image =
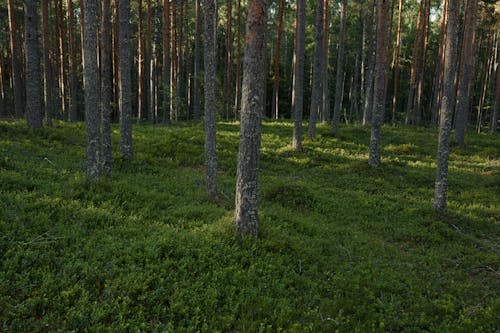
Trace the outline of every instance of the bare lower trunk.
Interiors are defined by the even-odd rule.
[[[163,112],[163,123],[167,125],[171,124],[170,119],[170,103],[171,105],[170,96],[171,98],[170,91],[171,80],[170,82],[171,75],[170,71],[171,67],[170,58],[170,25],[171,27],[170,18],[170,0],[164,0],[163,5],[163,26],[162,30],[163,48],[163,67],[162,72],[164,84],[162,88],[163,96],[163,102],[162,106]]]
[[[396,42],[394,50],[394,82],[392,102],[392,123],[394,127],[396,124],[396,115],[398,100],[399,78],[399,58],[401,39],[402,14],[403,0],[399,0],[398,15],[398,25],[397,29]]]
[[[38,29],[39,21],[38,11],[39,7],[38,1],[34,0],[27,0],[25,3],[25,27],[26,49],[26,109],[28,125],[31,129],[37,129],[42,127],[40,89],[41,85],[40,70],[39,44],[38,37],[39,33]]]
[[[373,94],[374,86],[374,80],[376,49],[376,37],[377,18],[377,0],[373,0],[373,18],[371,24],[372,31],[371,36],[370,46],[368,54],[368,61],[366,74],[365,87],[365,94],[363,114],[363,120],[362,124],[365,125],[371,124],[372,120],[373,106],[374,92]]]
[[[68,118],[70,122],[74,122],[77,120],[78,114],[77,96],[78,90],[77,66],[76,53],[75,28],[75,22],[74,17],[72,0],[67,0],[68,16],[68,24],[69,46],[70,58],[69,56],[70,64],[70,75],[69,82],[70,86],[69,93],[69,114]]]
[[[293,88],[292,97],[292,103],[294,123],[293,138],[292,145],[294,150],[298,151],[302,149],[302,118],[303,112],[304,68],[305,44],[305,30],[306,0],[297,0],[296,28],[295,45],[296,43],[294,58],[295,59]]]
[[[120,42],[120,55],[119,59],[120,69],[120,131],[121,137],[120,146],[120,150],[124,157],[128,159],[132,158],[133,149],[132,148],[132,116],[131,93],[131,81],[130,36],[130,0],[120,0],[119,3],[120,34],[119,38]]]
[[[500,108],[500,64],[497,64],[496,73],[496,80],[495,97],[493,114],[492,114],[490,130],[493,134],[497,131]]]
[[[283,25],[284,0],[280,0],[280,3],[278,19],[278,26],[276,46],[274,64],[274,72],[273,91],[272,110],[271,114],[272,118],[277,120],[279,116],[279,93],[280,71],[279,73],[280,65],[280,54]]]
[[[21,54],[21,47],[19,43],[23,40],[20,39],[21,33],[18,29],[18,23],[16,20],[16,14],[14,4],[13,5],[14,0],[8,0],[9,31],[10,47],[10,51],[12,63],[12,78],[14,98],[14,113],[16,118],[19,119],[23,117],[25,109],[25,102],[23,94],[24,86],[22,78],[23,74],[23,66]]]
[[[195,0],[195,32],[194,55],[194,63],[193,102],[193,115],[195,123],[200,121],[200,41],[201,37],[200,16],[200,0]]]
[[[101,93],[102,145],[102,170],[105,175],[111,174],[112,164],[111,128],[111,120],[112,110],[111,106],[113,98],[112,79],[112,59],[111,36],[111,15],[110,0],[103,0],[101,3],[101,41],[102,45],[101,54]]]
[[[52,80],[50,58],[50,38],[48,17],[48,0],[42,0],[42,24],[43,46],[43,65],[44,69],[43,73],[44,77],[43,79],[44,83],[44,96],[45,112],[46,122],[48,126],[52,125],[53,110],[52,95],[52,91],[53,89]]]
[[[234,110],[233,114],[235,119],[237,119],[239,111],[240,102],[240,94],[241,80],[240,76],[241,68],[241,0],[238,0],[237,10],[238,14],[237,23],[237,57],[236,70],[235,93]]]
[[[346,8],[347,10],[347,0],[342,0],[341,3],[340,22],[338,55],[337,56],[337,67],[336,82],[334,108],[333,124],[332,133],[337,136],[339,132],[339,126],[341,111],[342,94],[343,88],[344,70],[345,48],[345,40],[347,17]]]

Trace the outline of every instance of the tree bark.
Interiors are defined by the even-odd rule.
[[[313,66],[312,87],[310,109],[310,114],[308,130],[308,135],[311,140],[315,138],[316,124],[320,111],[322,92],[321,86],[322,84],[321,79],[323,51],[322,52],[323,40],[323,15],[324,5],[323,0],[317,0],[316,20],[315,35],[314,60]]]
[[[138,121],[139,123],[144,113],[144,104],[145,97],[147,97],[144,93],[144,64],[143,37],[143,9],[142,0],[138,0],[138,16],[137,47],[137,82],[137,110]]]
[[[440,107],[440,123],[438,149],[437,164],[437,171],[435,184],[434,203],[434,209],[439,212],[446,210],[446,197],[448,185],[448,161],[450,150],[449,146],[452,116],[454,101],[453,97],[455,88],[455,77],[457,57],[457,31],[459,10],[460,4],[459,0],[449,0],[447,11],[446,46],[445,55],[443,85],[443,95]]]
[[[69,82],[70,86],[69,93],[69,121],[73,122],[77,121],[78,113],[77,97],[78,89],[77,66],[75,32],[75,24],[72,0],[67,0],[68,16],[68,24],[69,46],[70,58],[69,56],[70,66],[70,77]]]
[[[120,150],[124,157],[128,159],[132,158],[133,151],[132,146],[132,116],[131,93],[131,85],[130,32],[130,0],[119,0],[120,32],[119,36],[120,46],[120,54],[119,58],[120,76],[120,125],[121,133]]]
[[[392,125],[395,126],[396,124],[396,115],[398,100],[399,78],[399,65],[401,37],[402,18],[403,0],[399,0],[398,13],[398,20],[396,40],[394,50],[394,81],[392,103]]]
[[[241,0],[238,0],[237,10],[238,14],[237,21],[237,56],[235,89],[234,114],[234,118],[237,119],[240,105],[240,93],[241,79],[240,75],[241,69]]]
[[[43,46],[43,55],[44,73],[43,71],[44,79],[43,77],[44,85],[44,96],[45,112],[46,122],[48,126],[52,126],[53,109],[52,90],[53,92],[52,76],[51,72],[50,55],[50,40],[48,7],[48,0],[42,0],[42,24]]]
[[[67,100],[66,93],[67,82],[66,75],[66,67],[67,69],[66,60],[66,49],[64,41],[65,41],[64,17],[63,4],[63,0],[57,0],[58,6],[58,14],[59,14],[57,18],[58,22],[58,35],[59,61],[59,74],[60,84],[59,82],[61,101],[61,110],[58,114],[64,119],[68,119],[66,112],[67,109],[66,104]]]
[[[225,90],[224,94],[225,108],[226,118],[228,121],[232,110],[232,47],[233,43],[232,32],[232,0],[227,0],[227,14],[226,18],[227,23],[226,28],[226,67]]]
[[[278,27],[276,45],[274,63],[274,74],[273,89],[272,112],[272,118],[277,120],[279,116],[279,92],[280,72],[279,74],[280,66],[280,57],[281,43],[283,28],[284,1],[285,0],[280,0],[279,8],[278,21]]]
[[[295,38],[294,70],[294,76],[292,96],[292,105],[294,120],[294,125],[292,145],[294,150],[298,151],[302,149],[302,119],[303,111],[304,69],[305,47],[305,30],[306,8],[306,0],[297,0]]]
[[[492,115],[490,129],[491,133],[495,133],[497,131],[498,127],[498,123],[500,108],[500,64],[497,64],[496,73],[496,81],[495,96],[494,107]]]
[[[321,121],[326,122],[330,121],[330,102],[329,77],[329,36],[328,32],[329,28],[328,17],[328,8],[329,2],[328,0],[324,0],[323,21],[323,44],[322,83],[322,90]]]
[[[200,41],[201,37],[200,16],[200,0],[195,0],[195,28],[194,51],[194,69],[193,106],[193,115],[195,123],[200,121]]]
[[[369,164],[376,167],[380,165],[381,161],[380,150],[381,152],[381,127],[384,119],[385,103],[385,75],[387,52],[387,18],[388,0],[380,0],[378,6],[376,59],[375,68],[374,97],[374,106],[372,122],[370,145]]]
[[[265,56],[266,42],[267,0],[249,0],[246,30],[246,42],[243,75],[242,96],[242,106],[240,132],[240,140],[238,157],[235,208],[235,221],[237,236],[257,236],[259,229],[258,206],[258,173],[261,137],[261,118],[263,113],[262,92],[265,88],[265,74],[262,62]]]
[[[5,101],[6,103],[5,96],[4,73],[4,63],[3,54],[0,54],[0,118],[6,117],[7,116],[6,112],[6,108]]]
[[[475,40],[475,32],[477,12],[477,0],[468,0],[465,16],[464,29],[462,45],[459,78],[458,96],[456,109],[455,132],[455,142],[461,145],[465,145],[465,132],[467,125],[467,120],[470,102],[469,97],[472,77],[473,75],[474,54],[473,52]]]
[[[166,125],[170,125],[171,121],[170,120],[170,107],[171,103],[170,96],[170,88],[171,84],[170,80],[171,76],[170,69],[171,69],[170,52],[170,25],[171,27],[170,18],[170,0],[163,0],[163,26],[162,30],[163,48],[163,70],[162,70],[164,85],[162,89],[163,95],[163,102],[162,106],[163,112],[163,123]]]
[[[337,59],[337,66],[336,81],[334,113],[333,120],[333,126],[332,131],[333,135],[339,135],[339,125],[341,112],[343,84],[344,74],[345,50],[345,36],[346,32],[347,12],[346,14],[347,6],[347,0],[342,0],[341,3],[340,20],[339,39]]]
[[[18,24],[16,16],[16,10],[14,4],[15,0],[8,0],[9,31],[10,45],[10,49],[12,64],[12,77],[14,97],[14,111],[16,119],[20,119],[23,117],[25,110],[25,102],[23,94],[24,87],[22,78],[23,76],[23,68],[22,57],[18,56],[21,54],[21,48],[19,44],[22,39],[20,39],[20,32],[18,29]]]
[[[205,142],[206,176],[206,184],[207,194],[211,197],[215,197],[218,191],[217,168],[216,135],[216,52],[216,10],[215,0],[204,0],[204,70],[205,92],[205,101],[204,105],[205,113]]]
[[[375,77],[374,73],[375,69],[376,45],[377,21],[376,17],[377,13],[377,0],[373,0],[373,14],[372,21],[370,26],[372,30],[371,35],[370,45],[368,53],[368,60],[366,73],[365,86],[365,96],[363,112],[363,120],[362,124],[365,125],[372,123],[372,118],[374,99],[373,94]]]
[[[28,126],[32,129],[37,129],[42,127],[41,103],[40,96],[40,89],[41,83],[40,72],[39,32],[39,15],[38,17],[39,3],[37,0],[27,0],[25,3],[25,17],[26,59],[26,109]],[[15,53],[13,56],[16,57]]]
[[[111,120],[112,110],[111,106],[113,98],[112,79],[112,70],[111,25],[111,13],[110,0],[101,0],[101,41],[102,45],[101,54],[101,85],[102,139],[102,170],[103,174],[107,175],[111,174],[112,164],[111,125]]]
[[[152,19],[151,0],[146,0],[147,4],[146,23],[146,34],[145,41],[143,45],[144,49],[144,60],[143,58],[144,70],[143,87],[145,87],[144,98],[143,96],[142,100],[144,104],[143,110],[147,110],[147,117],[148,121],[151,125],[155,123],[155,111],[154,103],[151,102],[155,87],[151,84],[153,83],[155,78],[151,77],[154,64],[153,60],[154,56],[152,53],[152,45],[153,41],[152,32]]]
[[[439,108],[441,103],[442,95],[442,84],[444,72],[443,72],[446,41],[446,25],[447,19],[446,19],[448,3],[449,0],[443,0],[443,11],[442,13],[441,24],[440,43],[438,53],[438,58],[436,62],[436,66],[433,85],[433,92],[431,104],[431,125],[434,126],[438,125],[439,119]]]

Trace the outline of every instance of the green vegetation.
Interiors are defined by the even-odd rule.
[[[499,230],[500,214],[500,149],[496,135],[468,133],[466,148],[452,147],[448,215],[438,216],[432,211],[437,133],[429,128],[383,128],[383,166],[375,169],[367,165],[369,128],[343,127],[339,138],[331,138],[329,126],[319,127],[317,140],[304,142],[304,151],[296,154],[290,147],[292,124],[284,122],[264,123],[260,181],[261,236],[258,240],[235,239],[232,223],[234,186],[238,140],[238,124],[220,122],[218,137],[221,194],[214,203],[205,195],[203,157],[203,126],[190,124],[170,128],[145,126],[134,128],[135,159],[129,163],[115,154],[112,177],[95,183],[86,184],[84,124],[62,124],[33,133],[22,122],[0,122],[0,331],[24,332],[41,331],[270,332],[352,332],[381,331],[492,332],[500,328]],[[115,152],[118,146],[118,131],[114,128],[113,136]]]

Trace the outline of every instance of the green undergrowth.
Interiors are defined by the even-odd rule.
[[[498,332],[500,307],[500,143],[498,135],[468,133],[466,147],[451,147],[447,215],[437,215],[432,211],[437,133],[432,129],[383,127],[383,166],[373,169],[366,164],[370,130],[363,127],[342,127],[340,136],[332,138],[328,126],[319,126],[317,139],[305,141],[302,153],[291,150],[291,122],[264,122],[260,169],[260,213],[261,231],[259,239],[236,239],[232,224],[239,127],[237,123],[218,123],[219,197],[213,201],[205,195],[203,125],[190,123],[168,127],[143,125],[134,127],[134,160],[128,161],[120,157],[118,127],[113,127],[113,171],[110,177],[91,184],[85,181],[85,125],[58,123],[54,127],[31,133],[23,122],[0,122],[0,331],[19,332],[56,331],[173,332]]]

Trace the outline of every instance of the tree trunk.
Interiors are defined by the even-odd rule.
[[[436,62],[436,68],[434,77],[433,88],[433,92],[431,106],[431,125],[434,126],[438,124],[439,120],[439,115],[438,113],[441,102],[442,96],[442,83],[444,72],[443,72],[446,41],[446,25],[447,19],[446,19],[448,3],[448,0],[443,0],[443,11],[442,13],[441,24],[440,43],[438,53],[438,58]]]
[[[226,119],[229,120],[229,116],[232,110],[232,47],[233,42],[232,33],[232,0],[227,0],[227,5],[226,12],[227,10],[226,23],[227,21],[226,28],[226,68],[225,89],[224,93],[225,109]]]
[[[398,99],[399,79],[399,59],[401,39],[402,14],[403,4],[403,0],[399,0],[398,13],[398,20],[397,33],[394,51],[394,81],[392,103],[392,125],[395,126],[396,124],[396,115]]]
[[[418,66],[418,75],[417,80],[416,93],[413,110],[414,110],[413,117],[413,124],[419,127],[422,116],[422,97],[424,89],[425,65],[427,52],[429,32],[430,1],[431,0],[424,0],[424,10],[422,28],[422,45],[420,49],[419,59]]]
[[[380,155],[381,147],[381,127],[384,118],[385,104],[385,75],[387,52],[387,18],[388,0],[380,0],[378,5],[377,34],[376,63],[375,62],[374,102],[370,144],[369,164],[376,167],[380,165],[381,159]]]
[[[131,85],[130,32],[130,0],[119,0],[120,32],[119,36],[120,46],[120,54],[119,58],[120,74],[120,125],[121,133],[120,150],[124,157],[128,159],[132,158],[132,116],[131,93]]]
[[[114,89],[114,101],[115,109],[114,115],[115,119],[119,119],[121,111],[120,94],[120,31],[119,27],[120,23],[119,0],[114,0],[114,9],[113,32],[113,68],[114,76],[113,74],[114,81],[113,85]]]
[[[455,102],[453,92],[456,87],[454,82],[456,69],[457,55],[457,40],[458,20],[460,4],[459,0],[449,0],[447,9],[446,40],[443,85],[443,95],[440,107],[440,123],[438,147],[437,170],[435,185],[434,202],[434,210],[441,212],[446,209],[446,197],[448,185],[448,161],[450,150],[449,146],[452,116],[453,106]]]
[[[344,73],[345,51],[345,39],[347,16],[346,10],[347,8],[347,0],[342,0],[341,3],[340,20],[339,39],[337,59],[336,87],[335,92],[335,100],[333,122],[333,126],[332,131],[333,135],[339,135],[339,125],[341,112],[343,84]]]
[[[78,113],[77,97],[78,89],[77,67],[76,52],[75,29],[75,24],[72,0],[67,0],[68,16],[68,24],[69,46],[70,58],[69,56],[70,64],[70,72],[69,109],[69,116],[68,118],[71,123],[77,121]]]
[[[8,0],[9,31],[10,45],[10,51],[12,63],[12,78],[14,97],[14,102],[15,118],[20,119],[23,117],[25,109],[25,102],[23,94],[24,87],[22,78],[23,76],[23,66],[21,54],[21,48],[19,44],[22,39],[20,39],[21,34],[18,27],[18,23],[16,20],[16,14],[13,2],[16,0]]]
[[[320,113],[321,99],[322,98],[321,81],[323,50],[322,52],[323,40],[323,13],[324,5],[323,0],[317,0],[316,22],[315,35],[314,60],[313,66],[312,87],[310,109],[310,114],[308,130],[308,135],[311,140],[315,138],[316,124],[317,120]]]
[[[216,21],[217,23],[216,13],[215,0],[204,0],[204,70],[205,92],[205,101],[204,105],[205,111],[205,140],[206,178],[207,194],[211,197],[215,197],[218,191],[217,168],[216,135],[216,43]]]
[[[97,59],[97,0],[85,0],[84,6],[85,14],[85,20],[84,25],[85,29],[84,38],[84,51],[83,58],[85,70],[84,72],[86,85],[85,90],[85,112],[87,127],[87,147],[86,151],[87,169],[87,180],[94,180],[100,178],[100,123],[98,102],[99,90]]]
[[[0,54],[0,118],[3,118],[7,116],[6,112],[5,97],[4,75],[4,67],[3,69],[4,63],[3,54]]]
[[[111,43],[111,13],[110,0],[103,0],[101,3],[101,41],[102,45],[101,54],[101,90],[102,134],[102,170],[105,175],[111,174],[112,164],[111,126],[111,120],[112,110],[111,106],[113,98],[112,79],[112,52]]]
[[[280,72],[279,74],[280,66],[280,55],[281,43],[283,28],[284,1],[285,0],[280,0],[279,8],[278,21],[278,26],[276,46],[275,52],[274,67],[273,95],[272,106],[272,118],[277,120],[279,116],[279,90]]]
[[[481,95],[479,100],[479,104],[477,108],[476,129],[477,133],[481,133],[482,122],[483,108],[485,104],[486,98],[488,91],[488,84],[490,77],[491,69],[494,61],[493,60],[492,52],[493,46],[493,39],[490,32],[488,35],[487,48],[484,65],[484,78],[482,82]]]
[[[328,0],[324,0],[323,21],[323,62],[322,66],[323,70],[322,73],[322,102],[321,111],[322,109],[321,118],[321,122],[328,122],[330,119],[330,98],[329,83],[328,79],[329,77],[329,36],[328,32],[329,28],[328,17],[328,8],[329,2]]]
[[[350,108],[350,112],[355,116],[358,122],[360,121],[361,117],[359,117],[360,105],[359,106],[360,94],[360,82],[361,62],[360,60],[363,47],[362,44],[362,38],[359,38],[355,53],[355,60],[353,82],[352,87],[351,92],[352,90],[352,96]],[[358,20],[358,31],[359,35],[362,35],[362,29],[361,16]]]
[[[138,123],[143,116],[144,106],[145,105],[144,101],[146,96],[143,91],[144,91],[144,64],[143,37],[143,19],[142,0],[138,0],[138,16],[137,47],[137,71],[137,90],[138,94],[137,98],[137,109]]]
[[[80,4],[80,32],[81,52],[81,58],[82,72],[85,72],[85,67],[83,57],[84,59],[83,53],[84,55],[84,33],[85,29],[84,25],[85,19],[85,9],[84,0],[79,0]],[[83,74],[83,89],[85,89],[85,77]],[[115,2],[119,1],[120,0],[115,0]]]
[[[170,70],[171,66],[170,59],[170,25],[171,27],[170,18],[170,0],[163,0],[163,26],[162,30],[163,48],[163,68],[162,70],[164,85],[162,89],[163,95],[163,102],[162,106],[163,112],[163,123],[166,125],[170,125],[170,107],[171,103],[170,98],[171,75]]]
[[[150,125],[154,124],[155,120],[154,103],[151,103],[151,97],[154,93],[154,85],[150,84],[154,82],[154,78],[151,77],[152,73],[152,66],[155,64],[151,62],[154,57],[152,53],[152,19],[151,4],[151,0],[146,0],[147,4],[146,23],[146,34],[144,46],[144,71],[143,88],[145,85],[145,91],[144,96],[142,100],[145,106],[142,108],[147,110],[147,118]]]
[[[235,221],[237,236],[257,236],[259,228],[258,209],[258,170],[260,153],[261,133],[261,118],[263,113],[262,96],[265,80],[262,61],[265,57],[266,43],[267,0],[249,0],[246,33],[246,43],[243,73],[241,122],[240,129],[240,140],[238,156],[235,207]]]
[[[193,106],[193,115],[195,123],[200,121],[200,57],[200,41],[201,37],[200,18],[200,0],[195,0],[195,28],[194,51],[194,69]]]
[[[25,22],[26,54],[26,109],[28,126],[32,129],[37,129],[42,127],[41,103],[40,96],[40,88],[41,84],[40,71],[39,43],[38,39],[39,33],[39,15],[38,17],[39,2],[35,0],[27,0],[25,3]],[[18,55],[14,54],[15,58]]]
[[[65,59],[66,59],[66,49],[64,41],[66,40],[64,25],[64,21],[63,0],[57,0],[58,6],[58,34],[59,60],[59,74],[60,82],[59,82],[61,101],[61,110],[58,114],[64,119],[68,119],[67,113],[66,100],[67,100],[66,93],[67,80],[66,79],[66,69],[67,67]]]
[[[468,110],[470,104],[469,97],[472,77],[473,75],[474,53],[473,52],[475,40],[475,32],[477,12],[477,0],[468,0],[465,16],[464,29],[461,54],[458,95],[456,110],[455,131],[455,142],[461,145],[465,145],[465,132],[467,125]]]
[[[52,80],[50,58],[50,40],[49,25],[48,18],[49,20],[48,9],[48,0],[42,0],[42,24],[43,46],[43,55],[44,73],[43,71],[44,79],[43,77],[44,85],[44,96],[45,112],[46,122],[48,126],[52,126],[53,109],[52,96],[53,87]]]
[[[490,129],[491,133],[495,133],[497,131],[498,127],[498,123],[500,107],[500,64],[497,64],[496,73],[496,81],[495,96],[494,107],[491,120],[491,124]]]
[[[294,121],[294,125],[292,145],[294,150],[298,151],[302,149],[302,118],[303,112],[304,68],[305,46],[305,30],[306,8],[306,0],[297,0],[295,36],[294,72],[294,76],[292,96],[292,105]]]
[[[241,65],[241,0],[238,0],[237,10],[238,14],[237,23],[238,27],[237,28],[237,57],[236,72],[235,91],[234,114],[234,118],[237,119],[239,110],[240,93],[241,77],[240,79]]]
[[[374,77],[376,50],[376,37],[377,21],[376,17],[377,13],[377,0],[373,0],[373,15],[371,25],[370,27],[372,28],[370,45],[368,53],[368,59],[366,75],[365,84],[365,96],[363,114],[363,120],[362,124],[365,125],[372,123],[372,115],[374,100],[373,94],[374,86]]]

